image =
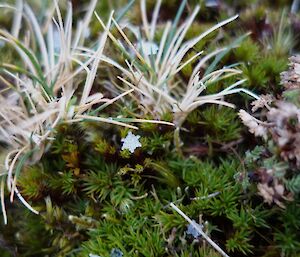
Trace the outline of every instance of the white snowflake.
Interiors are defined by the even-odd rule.
[[[192,235],[194,238],[198,238],[200,235],[201,237],[201,235],[197,229],[191,224],[189,224],[186,232],[188,235]],[[201,231],[203,229],[203,225],[199,225],[194,219],[193,221],[194,225],[198,227]]]
[[[137,148],[142,146],[140,142],[139,141],[140,136],[139,135],[135,135],[130,131],[125,138],[122,138],[121,140],[123,143],[121,150],[127,149],[132,153],[134,153],[134,150]]]

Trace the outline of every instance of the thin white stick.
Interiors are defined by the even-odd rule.
[[[198,197],[191,198],[190,200],[200,200],[209,199],[214,197],[220,194],[220,192],[215,192],[213,193],[212,193],[206,196]]]
[[[230,256],[226,254],[212,239],[208,237],[200,227],[200,226],[193,221],[184,213],[175,205],[172,203],[169,205],[179,214],[195,228],[207,242],[217,250],[221,255],[225,257],[229,257]]]
[[[2,178],[1,181],[1,202],[2,212],[5,226],[7,223],[7,216],[5,207],[5,203],[4,198],[5,198],[4,194],[4,190],[5,184],[4,178]]]
[[[14,190],[16,194],[19,199],[23,204],[25,207],[26,207],[32,212],[36,214],[39,214],[39,212],[31,207],[28,202],[24,199],[16,187],[15,188]]]

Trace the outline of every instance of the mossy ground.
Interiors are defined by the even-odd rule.
[[[177,152],[173,142],[174,128],[167,125],[144,123],[135,131],[116,126],[89,122],[73,125],[61,124],[55,132],[55,139],[38,164],[24,166],[17,184],[22,195],[39,211],[40,215],[33,214],[16,202],[11,206],[8,201],[8,226],[1,225],[0,247],[2,251],[1,256],[56,256],[60,257],[71,256],[85,257],[92,254],[100,256],[120,256],[120,251],[125,256],[202,256],[208,257],[221,256],[204,239],[187,234],[187,222],[168,205],[173,202],[187,215],[203,226],[203,230],[231,256],[262,256],[266,257],[285,256],[295,257],[300,255],[300,225],[299,176],[290,176],[291,180],[287,186],[294,195],[293,200],[284,202],[284,208],[277,205],[265,203],[263,197],[258,194],[255,170],[259,167],[273,166],[282,161],[274,145],[254,137],[240,121],[237,114],[239,108],[250,109],[251,98],[241,95],[229,96],[230,101],[237,106],[237,110],[213,105],[201,106],[189,114],[181,130],[182,153]],[[194,47],[195,54],[198,50],[213,51],[216,47],[229,45],[250,30],[252,34],[244,38],[239,45],[228,52],[217,65],[221,67],[238,62],[242,67],[241,78],[247,78],[246,87],[258,94],[271,94],[280,99],[284,90],[280,82],[280,73],[288,68],[288,58],[292,51],[298,51],[297,35],[299,19],[298,14],[287,16],[292,1],[217,1],[214,8],[204,4],[212,1],[189,1],[183,15],[188,16],[194,4],[201,4],[201,10],[186,37],[192,37],[232,13],[240,12],[240,20],[229,25],[220,33],[213,34]],[[135,118],[139,106],[129,98],[105,109],[103,115],[111,117]],[[122,150],[122,140],[129,131],[140,136],[141,147],[131,153],[127,150]],[[163,1],[159,23],[163,24],[169,19],[173,19],[179,1]],[[97,11],[106,17],[111,9],[125,1],[99,1]],[[105,67],[106,73],[101,73],[96,81],[100,90],[104,90],[103,81],[118,74],[110,67]],[[229,78],[208,87],[206,93],[216,93],[233,81]],[[136,24],[140,24],[139,5],[135,4],[126,16]],[[180,80],[188,80],[195,63],[190,63],[179,74]],[[13,58],[13,54],[4,47],[0,49],[0,59]],[[74,14],[79,16],[83,1],[73,1]],[[96,36],[100,27],[95,19],[90,32]],[[172,122],[172,113],[166,113],[161,119]],[[299,172],[292,164],[286,161],[290,172]],[[1,17],[1,26],[6,26],[10,22]],[[153,8],[155,1],[147,1],[149,9]],[[116,51],[106,50],[118,58]],[[157,31],[157,38],[161,38],[161,31]],[[266,154],[271,148],[274,152]],[[287,8],[286,15],[282,10]]]

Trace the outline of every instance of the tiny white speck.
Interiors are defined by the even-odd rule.
[[[205,7],[218,7],[218,1],[216,0],[207,0],[205,5],[207,6]]]
[[[200,235],[201,237],[201,235],[195,227],[191,224],[189,224],[186,232],[188,235],[192,235],[194,238],[198,238]],[[198,226],[199,229],[202,230],[203,226],[204,225],[200,225],[193,220],[193,223],[197,226]]]
[[[133,153],[135,149],[142,146],[140,142],[139,141],[140,136],[138,135],[134,135],[130,130],[126,137],[121,139],[121,140],[123,143],[121,150],[127,149],[132,153]]]
[[[138,44],[138,48],[143,51],[144,54],[148,56],[150,55],[154,55],[157,54],[157,53],[159,49],[156,43],[148,41],[140,41]]]
[[[89,256],[90,257],[101,257],[101,256],[94,254],[90,253]]]

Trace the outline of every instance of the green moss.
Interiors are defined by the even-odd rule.
[[[232,237],[228,240],[226,244],[226,248],[228,251],[229,252],[233,252],[238,251],[244,254],[245,255],[254,253],[252,251],[253,247],[250,243],[251,238],[250,237],[249,233],[246,232],[248,231],[242,230],[238,230],[240,231],[236,231]]]
[[[30,199],[35,199],[39,198],[44,195],[44,193],[48,191],[49,190],[49,186],[47,182],[45,181],[47,181],[49,177],[45,174],[42,167],[40,166],[33,166],[25,169],[22,173],[19,179],[19,184],[21,185],[23,194]]]
[[[266,71],[259,65],[246,65],[242,67],[243,73],[247,79],[247,82],[246,82],[249,87],[253,89],[257,89],[265,87],[268,82],[268,79],[266,75]]]
[[[252,63],[256,63],[259,58],[261,53],[260,52],[261,50],[258,44],[255,42],[249,37],[243,41],[242,42],[235,50],[234,48],[234,53],[236,60],[239,60],[251,66]]]
[[[292,90],[287,90],[283,92],[283,98],[287,101],[292,103],[299,107],[300,107],[300,89],[294,89]]]
[[[212,140],[220,142],[225,142],[233,140],[239,138],[240,128],[240,123],[237,117],[236,111],[230,108],[224,107],[219,107],[212,105],[205,109],[202,113],[202,122],[204,123],[205,133],[208,136],[212,138]]]
[[[285,59],[278,59],[278,57],[274,55],[266,55],[264,59],[262,61],[261,59],[260,65],[261,69],[265,71],[267,78],[268,76],[268,81],[275,90],[274,91],[279,87],[281,87],[277,85],[280,85],[280,78],[279,74],[287,68],[287,60]],[[267,84],[266,87],[269,87]]]

